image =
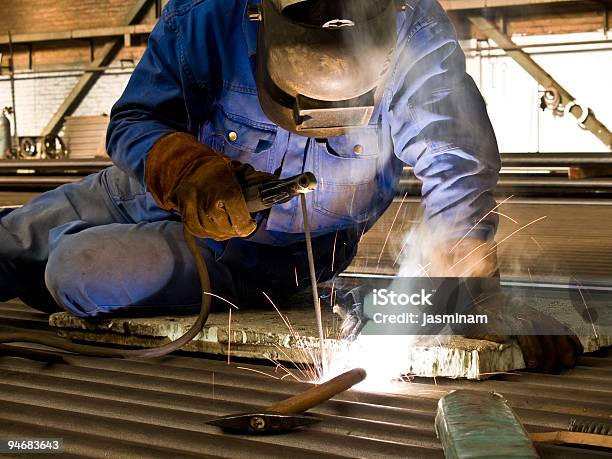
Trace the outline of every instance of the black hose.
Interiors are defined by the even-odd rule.
[[[0,343],[33,343],[86,356],[98,357],[143,359],[160,357],[178,350],[195,338],[202,330],[208,318],[211,308],[211,288],[208,270],[194,238],[183,224],[183,233],[185,241],[194,260],[200,281],[202,293],[201,308],[197,319],[186,333],[174,341],[158,347],[138,350],[128,350],[112,349],[89,345],[76,344],[69,340],[58,337],[50,336],[45,333],[30,331],[0,332]],[[2,345],[2,349],[7,348]]]

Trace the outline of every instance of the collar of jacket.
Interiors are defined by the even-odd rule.
[[[253,59],[255,57],[257,48],[257,37],[259,22],[249,20],[248,15],[248,8],[250,4],[260,4],[262,0],[247,0],[244,2],[243,21],[242,26],[244,34],[248,49],[249,58]]]

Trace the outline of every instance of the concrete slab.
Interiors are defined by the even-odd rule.
[[[449,336],[421,337],[417,340],[407,337],[366,337],[353,343],[337,340],[339,319],[327,310],[324,317],[329,352],[335,359],[357,365],[369,359],[369,363],[392,362],[394,371],[415,376],[484,379],[492,374],[526,368],[519,346],[513,342],[501,344],[488,341]],[[228,312],[211,314],[203,331],[183,349],[190,352],[199,352],[225,356],[245,358],[267,359],[273,362],[291,362],[299,364],[312,364],[318,355],[318,343],[313,311],[308,307],[301,306],[279,313],[273,310],[233,310],[230,324]],[[117,318],[93,324],[66,313],[59,313],[50,316],[50,325],[57,328],[59,335],[77,340],[140,347],[158,346],[175,339],[187,331],[194,320],[193,316],[146,318]],[[577,332],[587,353],[612,345],[612,329],[599,325],[585,324],[576,310],[559,300],[539,299],[531,304],[543,312],[554,312],[557,319],[569,325],[582,322]],[[384,339],[397,340],[386,345]]]
[[[226,356],[229,351],[231,357],[266,359],[277,362],[292,362],[300,364],[312,364],[318,348],[312,311],[308,308],[283,312],[287,325],[276,312],[260,311],[233,311],[231,327],[226,313],[212,313],[202,334],[182,349],[186,351],[201,352]],[[520,349],[513,343],[503,344],[457,337],[422,337],[418,344],[406,344],[404,352],[393,352],[398,356],[402,373],[426,377],[443,377],[477,379],[485,378],[491,373],[515,370],[525,366]],[[177,338],[187,330],[193,321],[194,317],[167,317],[140,319],[114,319],[92,324],[66,313],[59,313],[51,316],[49,325],[58,328],[59,335],[76,340],[140,347],[161,345]],[[351,344],[330,338],[325,344],[337,359],[348,354],[362,356],[372,352],[371,344],[360,340]],[[338,322],[330,313],[325,318],[328,336],[335,336]]]

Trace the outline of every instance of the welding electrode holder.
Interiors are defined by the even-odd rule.
[[[290,178],[274,180],[259,184],[243,189],[243,193],[249,212],[253,214],[269,209],[277,205],[285,203],[302,194],[306,194],[314,191],[317,185],[316,177],[310,171]]]

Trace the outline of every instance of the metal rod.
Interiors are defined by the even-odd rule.
[[[321,305],[320,305],[314,259],[311,236],[311,231],[307,211],[306,198],[304,194],[300,195],[303,218],[304,229],[306,240],[308,258],[313,298],[313,302],[317,323],[322,370],[322,374],[325,375],[327,371],[327,361],[326,357],[324,335],[322,321]]]
[[[498,51],[519,50],[533,48],[563,47],[572,46],[578,46],[602,44],[608,44],[612,43],[612,40],[608,39],[602,40],[589,40],[570,42],[572,41],[553,43],[541,43],[520,45],[516,45],[512,47],[489,46],[485,47],[475,47],[463,48],[464,52]]]
[[[501,153],[503,167],[541,166],[559,166],[563,167],[576,166],[587,166],[612,165],[612,154],[604,152],[600,153]]]
[[[13,128],[13,149],[14,153],[18,152],[19,146],[19,142],[17,125],[16,104],[15,74],[14,52],[12,38],[12,33],[8,30],[10,60],[9,61],[9,75],[11,92],[12,104]]]

